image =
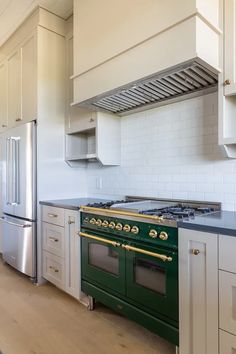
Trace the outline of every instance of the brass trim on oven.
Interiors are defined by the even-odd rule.
[[[78,235],[81,237],[83,237],[96,240],[99,241],[109,244],[115,247],[117,247],[121,246],[121,244],[115,241],[113,241],[103,238],[92,235],[86,233],[80,232],[78,232]]]
[[[172,257],[156,253],[148,251],[142,249],[127,245],[122,244],[121,246],[128,251],[132,251],[147,255],[160,259],[165,262],[166,261],[170,262],[174,259]]]
[[[140,217],[145,219],[162,221],[164,220],[163,217],[153,215],[137,214],[139,213],[124,211],[119,209],[113,210],[109,209],[105,209],[105,213],[108,214],[112,214],[110,215],[116,214],[117,216],[117,214],[121,215],[126,216]],[[89,207],[85,206],[81,206],[80,209],[81,211],[86,212],[92,212],[97,211],[101,213],[101,208]]]

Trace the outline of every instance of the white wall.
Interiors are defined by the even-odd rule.
[[[88,190],[90,195],[102,195],[108,197],[112,195],[136,195],[199,200],[218,201],[223,202],[223,209],[230,210],[236,210],[236,160],[225,159],[217,143],[217,94],[212,94],[151,110],[127,116],[122,118],[122,163],[120,167],[112,167],[104,168],[91,164],[88,169]],[[97,189],[97,178],[102,178],[102,189]]]

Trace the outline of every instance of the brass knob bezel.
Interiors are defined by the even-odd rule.
[[[115,226],[116,228],[115,222],[111,221],[109,225],[109,228],[114,229],[115,229]]]
[[[89,223],[93,225],[97,224],[96,223],[96,219],[94,218],[93,218],[89,220]]]
[[[123,231],[127,232],[127,233],[131,231],[131,226],[129,224],[125,224],[123,228]]]
[[[156,230],[152,229],[149,231],[149,237],[153,238],[154,239],[158,237],[158,232]]]
[[[107,228],[109,226],[109,222],[106,220],[105,220],[102,222],[102,226],[105,228]]]
[[[164,231],[162,231],[159,236],[160,239],[165,241],[166,240],[168,239],[168,234]]]
[[[117,223],[115,227],[117,229],[115,230],[122,231],[123,227],[124,226],[120,223]]]
[[[139,232],[139,229],[135,224],[131,229],[131,233],[136,234],[140,233]]]
[[[96,225],[100,227],[102,224],[102,220],[101,219],[97,219],[96,224]]]

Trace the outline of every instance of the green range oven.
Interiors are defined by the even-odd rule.
[[[130,213],[120,216],[118,212],[82,207],[81,218],[81,230],[80,234],[82,254],[82,291],[94,299],[102,303],[142,325],[178,346],[178,236],[178,228],[162,225],[151,221],[143,216],[134,216]]]

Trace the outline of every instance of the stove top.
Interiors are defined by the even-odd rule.
[[[98,213],[103,210],[106,212],[119,215],[124,218],[128,218],[128,216],[135,216],[141,218],[153,218],[155,221],[163,224],[168,223],[169,225],[176,226],[178,221],[193,218],[197,216],[203,215],[215,212],[220,210],[222,204],[212,202],[190,201],[175,200],[135,197],[127,197],[123,200],[117,200],[106,202],[101,202],[89,204],[81,208],[89,208],[91,212],[94,209]]]
[[[197,216],[214,212],[218,210],[218,208],[211,206],[202,206],[203,202],[199,202],[200,205],[195,205],[186,203],[179,203],[172,201],[159,201],[147,200],[143,201],[131,200],[117,200],[115,201],[92,203],[85,205],[88,207],[105,209],[122,210],[128,210],[143,215],[148,215],[157,216],[161,217],[165,219],[177,220]]]

